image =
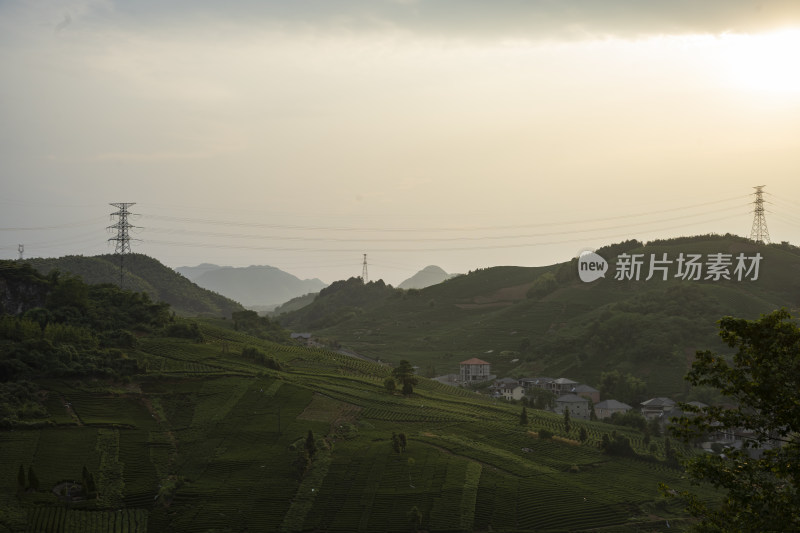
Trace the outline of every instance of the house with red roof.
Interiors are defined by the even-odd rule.
[[[490,379],[490,363],[477,358],[474,358],[460,362],[460,377],[462,383],[469,383],[479,381],[484,381]]]

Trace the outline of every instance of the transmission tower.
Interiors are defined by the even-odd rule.
[[[364,284],[368,283],[368,276],[367,257],[367,253],[363,254],[362,276],[362,281]]]
[[[763,196],[762,196],[765,185],[753,187],[756,189],[754,203],[754,216],[750,238],[758,244],[769,244],[770,240],[765,215]]]
[[[21,261],[23,260],[24,248],[24,244],[20,244],[18,245],[19,261]]]
[[[120,289],[123,283],[124,259],[125,254],[131,252],[129,230],[135,227],[128,222],[128,216],[131,214],[128,208],[136,203],[110,203],[109,205],[116,207],[119,211],[111,213],[111,217],[118,217],[116,223],[106,228],[109,230],[116,230],[116,236],[108,239],[109,241],[115,241],[115,254],[118,254],[120,258]]]

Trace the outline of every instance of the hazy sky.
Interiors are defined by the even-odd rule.
[[[800,1],[676,0],[667,3],[632,0],[436,0],[182,1],[13,1],[0,0],[0,258],[17,258],[20,243],[27,258],[114,252],[106,227],[113,224],[111,202],[133,202],[134,249],[173,267],[209,262],[237,266],[268,263],[299,276],[331,281],[361,274],[362,253],[368,253],[369,277],[396,284],[430,263],[455,273],[495,265],[531,266],[565,261],[580,251],[629,238],[647,239],[712,232],[750,235],[753,185],[765,185],[771,239],[800,245]]]

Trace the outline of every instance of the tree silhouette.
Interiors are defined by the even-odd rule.
[[[34,491],[34,492],[39,490],[39,481],[33,469],[32,464],[28,470],[28,481],[30,490]]]
[[[20,464],[18,471],[17,481],[18,489],[21,492],[25,490],[26,484],[26,479],[24,465]]]
[[[418,530],[422,523],[423,517],[420,511],[417,506],[413,506],[407,514],[408,521],[412,528],[414,532],[418,531]]]
[[[305,449],[310,459],[314,459],[313,458],[317,451],[317,446],[312,430],[309,429],[305,442]]]
[[[409,361],[405,360],[401,360],[398,366],[392,370],[392,375],[396,380],[402,384],[402,391],[404,395],[409,395],[413,393],[413,386],[418,385],[418,379],[415,375],[415,370]]]
[[[399,454],[402,453],[402,449],[401,442],[399,436],[395,433],[393,431],[392,438],[392,447],[395,453]]]
[[[521,412],[519,424],[524,426],[528,425],[528,417],[526,407],[523,406],[522,412]]]

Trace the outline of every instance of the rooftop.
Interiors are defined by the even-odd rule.
[[[464,365],[487,365],[491,364],[487,362],[477,358],[471,358],[471,359],[460,362],[459,364]]]

